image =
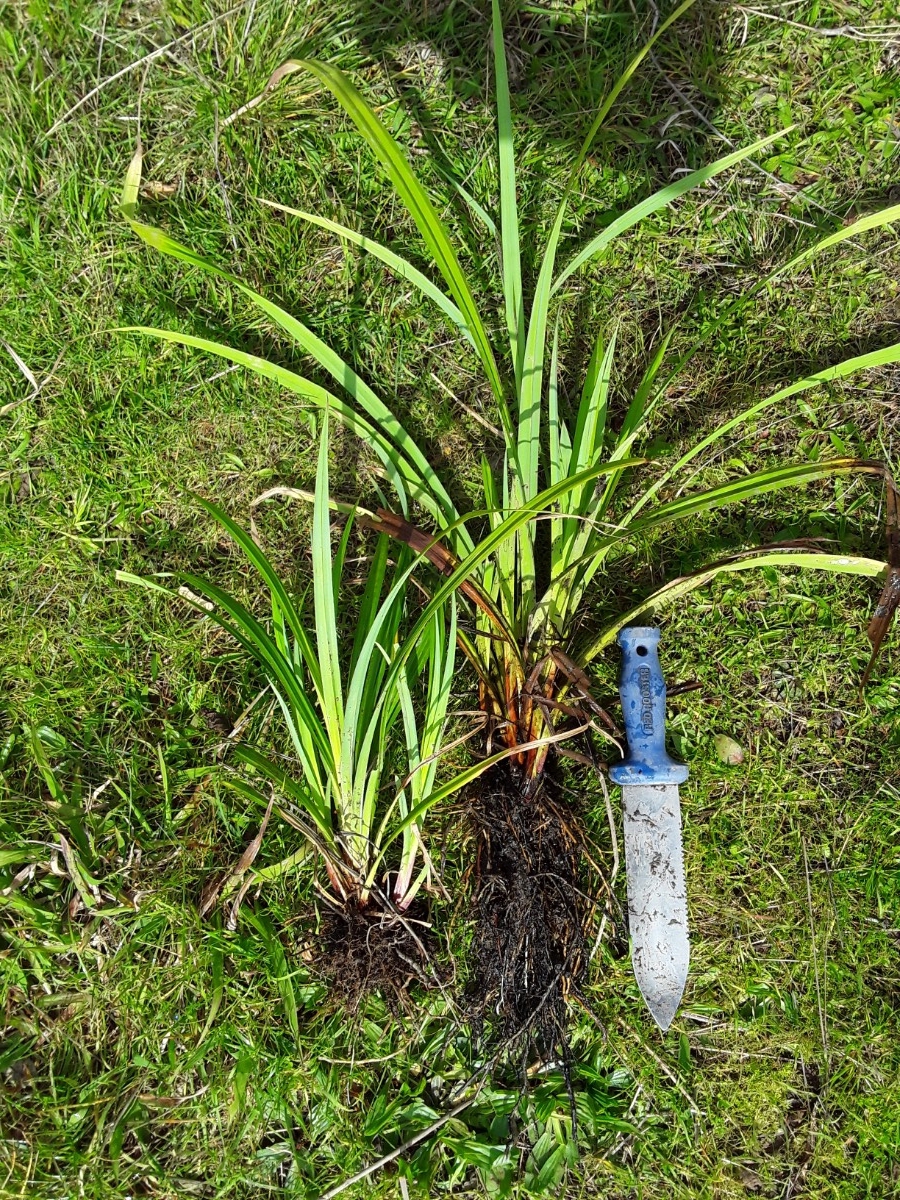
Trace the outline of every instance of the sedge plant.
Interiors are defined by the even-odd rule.
[[[409,578],[417,556],[405,546],[398,547],[382,532],[367,560],[352,645],[343,653],[338,634],[349,597],[343,577],[355,524],[372,519],[366,511],[340,505],[344,525],[336,547],[332,543],[333,506],[329,498],[327,414],[320,435],[311,536],[312,620],[310,629],[288,586],[251,534],[213,503],[198,497],[198,502],[236,543],[268,593],[266,622],[217,584],[189,573],[179,576],[181,587],[175,591],[157,580],[119,572],[119,578],[190,603],[203,617],[216,623],[258,664],[278,702],[288,740],[281,756],[274,756],[253,745],[238,742],[231,748],[226,783],[246,798],[266,808],[265,787],[278,797],[281,812],[323,860],[335,900],[362,909],[389,893],[394,907],[402,913],[430,877],[431,863],[422,841],[421,819],[430,806],[467,784],[476,766],[437,786],[456,657],[456,599],[434,610],[409,641]]]
[[[504,301],[498,322],[490,321],[447,227],[396,139],[349,77],[328,63],[312,60],[288,61],[273,74],[266,91],[294,72],[311,77],[331,94],[356,127],[418,229],[433,272],[427,274],[387,245],[329,218],[266,200],[274,208],[329,231],[375,257],[428,299],[474,354],[490,390],[502,443],[499,468],[481,458],[482,499],[476,511],[460,514],[438,469],[370,383],[297,317],[258,293],[237,277],[138,219],[136,207],[141,157],[134,157],[126,183],[123,208],[134,230],[149,246],[229,282],[337,383],[338,396],[296,372],[218,341],[172,330],[139,328],[141,334],[209,353],[242,366],[331,412],[375,449],[401,512],[393,530],[408,539],[411,507],[417,505],[429,530],[415,535],[443,539],[428,557],[446,574],[413,629],[420,633],[461,586],[474,605],[474,631],[457,628],[458,643],[478,673],[480,701],[492,741],[505,743],[512,784],[525,797],[539,791],[554,739],[590,702],[587,667],[627,621],[653,613],[722,572],[777,564],[884,578],[889,566],[875,559],[831,553],[806,545],[742,548],[738,554],[661,588],[632,611],[614,613],[588,642],[576,638],[591,587],[604,573],[624,571],[627,547],[660,527],[771,492],[844,475],[887,475],[882,464],[847,458],[779,463],[708,488],[691,486],[702,454],[721,448],[742,425],[818,386],[900,360],[900,343],[844,360],[767,394],[715,428],[662,471],[635,454],[674,383],[706,341],[774,282],[849,239],[899,220],[900,204],[862,217],[817,240],[772,270],[703,327],[687,350],[673,357],[671,328],[652,349],[615,429],[609,419],[617,360],[616,333],[597,335],[584,378],[576,383],[562,377],[559,314],[579,270],[602,260],[612,243],[642,223],[673,208],[681,197],[770,146],[789,131],[772,134],[677,179],[624,211],[575,250],[565,249],[569,203],[586,158],[618,98],[658,40],[694,1],[684,0],[635,55],[606,94],[579,148],[545,240],[535,255],[536,278],[529,296],[525,293],[513,123],[499,0],[492,0],[493,66],[497,129],[499,267]],[[620,482],[626,473],[633,481],[628,501],[622,504]],[[402,651],[387,674],[392,683],[402,673]],[[580,396],[569,419],[562,396]],[[499,322],[503,336],[488,333]]]

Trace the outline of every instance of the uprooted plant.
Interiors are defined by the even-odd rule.
[[[278,814],[298,831],[323,862],[330,886],[321,892],[326,907],[323,943],[329,949],[322,967],[351,1002],[376,985],[396,998],[413,972],[427,978],[426,933],[409,909],[421,888],[433,879],[433,868],[420,831],[427,808],[470,782],[478,766],[435,786],[456,660],[456,604],[436,609],[407,636],[409,576],[417,561],[414,553],[402,545],[392,566],[389,537],[381,532],[367,565],[350,654],[341,654],[339,633],[346,588],[341,585],[356,520],[372,523],[371,515],[343,505],[344,526],[336,549],[332,545],[326,415],[321,432],[311,536],[313,620],[310,632],[287,586],[254,538],[213,503],[197,500],[234,540],[269,592],[268,628],[248,607],[214,583],[189,573],[179,576],[182,587],[175,592],[158,580],[119,572],[119,578],[184,601],[228,633],[258,663],[276,697],[290,742],[280,760],[255,746],[238,742],[231,747],[226,782],[237,793],[269,812],[265,786],[279,797]],[[389,861],[388,854],[399,841],[399,852]]]
[[[474,630],[457,629],[458,643],[477,672],[489,748],[502,743],[510,756],[481,780],[474,810],[479,830],[476,968],[484,1011],[497,1013],[504,1033],[531,1017],[543,1050],[562,1038],[565,998],[577,986],[585,965],[582,945],[586,907],[577,880],[583,840],[576,815],[556,792],[548,766],[559,734],[592,727],[609,734],[609,722],[592,698],[586,668],[626,622],[653,612],[722,572],[776,564],[883,578],[887,564],[796,543],[748,548],[647,596],[635,611],[611,613],[598,633],[580,644],[575,636],[589,589],[606,571],[622,572],[626,547],[662,526],[780,489],[845,475],[886,475],[881,463],[845,458],[777,464],[709,488],[689,490],[701,457],[761,413],[832,380],[900,360],[900,343],[838,363],[781,388],[726,420],[662,471],[632,454],[680,372],[714,333],[771,284],[833,246],[900,218],[900,205],[860,218],[811,244],[773,270],[704,326],[688,349],[671,362],[672,329],[654,347],[618,430],[607,422],[616,356],[616,328],[598,333],[572,421],[564,417],[558,311],[578,270],[601,259],[615,239],[784,135],[778,132],[674,181],[619,215],[556,269],[571,195],[586,157],[620,93],[661,36],[693,1],[685,0],[633,58],[601,103],[573,164],[541,255],[529,305],[524,295],[512,115],[499,3],[493,0],[493,54],[498,133],[500,268],[503,286],[505,343],[499,355],[449,233],[399,145],[352,82],[332,65],[312,60],[287,62],[270,78],[269,89],[293,72],[305,72],[330,91],[356,126],[411,215],[446,291],[393,249],[332,220],[273,203],[280,210],[331,231],[382,261],[436,305],[474,352],[491,390],[502,436],[502,468],[482,459],[483,509],[461,517],[445,484],[420,446],[369,384],[305,324],[228,272],[135,218],[141,156],[135,156],[126,184],[123,207],[134,229],[151,246],[231,283],[339,384],[349,400],[276,363],[192,334],[143,327],[137,332],[208,352],[243,366],[330,412],[375,448],[403,515],[380,513],[385,531],[420,548],[437,534],[425,556],[445,575],[384,678],[394,687],[420,635],[463,584],[475,614]],[[651,478],[623,503],[619,482],[643,464]],[[435,533],[414,528],[408,519],[411,501],[427,514]],[[900,589],[893,559],[889,571],[888,619]]]

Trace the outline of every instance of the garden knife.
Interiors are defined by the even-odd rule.
[[[633,970],[642,995],[655,1021],[664,1032],[669,1027],[682,997],[688,973],[689,950],[679,788],[688,777],[688,768],[668,757],[665,747],[666,688],[658,656],[659,629],[653,626],[630,626],[621,630],[617,639],[622,651],[620,691],[627,742],[627,756],[609,769],[610,778],[622,787],[627,894]]]

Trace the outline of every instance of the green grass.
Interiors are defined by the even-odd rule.
[[[354,1021],[330,1008],[306,958],[312,878],[306,865],[249,893],[243,906],[272,925],[198,919],[196,903],[209,876],[232,865],[256,830],[259,815],[213,784],[197,789],[219,741],[210,713],[234,720],[260,690],[257,670],[193,613],[114,582],[115,571],[193,570],[258,606],[263,598],[240,556],[185,492],[197,489],[244,523],[251,499],[272,485],[312,485],[316,430],[295,397],[197,356],[108,333],[118,324],[162,324],[218,339],[250,327],[243,349],[291,354],[228,288],[139,247],[114,210],[140,117],[147,179],[177,189],[155,202],[154,221],[299,313],[396,401],[405,422],[453,468],[460,495],[477,485],[476,448],[495,449],[491,435],[451,399],[490,412],[490,399],[429,309],[376,263],[256,203],[259,195],[374,231],[421,265],[415,234],[335,105],[296,80],[247,116],[215,132],[287,56],[316,55],[353,71],[407,145],[440,151],[413,160],[456,234],[466,228],[439,165],[495,212],[485,21],[461,5],[412,7],[406,22],[381,4],[292,6],[261,0],[111,85],[48,138],[42,135],[98,81],[214,14],[206,3],[169,3],[152,11],[95,4],[9,5],[2,19],[0,332],[43,386],[38,395],[0,346],[0,406],[24,401],[0,417],[1,742],[16,734],[0,780],[2,884],[33,861],[36,873],[3,902],[0,1147],[10,1195],[316,1196],[427,1124],[479,1062],[434,995],[395,1015],[374,1000]],[[693,962],[685,1006],[665,1041],[654,1033],[615,937],[596,957],[590,997],[607,1035],[578,1013],[573,1036],[584,1153],[568,1182],[568,1195],[888,1197],[897,1190],[900,1096],[897,951],[900,698],[893,643],[861,698],[872,583],[775,571],[720,581],[671,609],[662,634],[669,680],[705,684],[671,702],[671,735],[693,770],[684,793]],[[624,242],[581,286],[559,343],[585,364],[598,329],[613,327],[635,370],[655,330],[695,299],[701,319],[783,259],[849,218],[896,200],[895,120],[900,80],[876,41],[821,38],[763,19],[709,10],[666,38],[623,98],[583,177],[574,208],[586,241],[600,219],[725,150],[693,109],[739,146],[794,121],[799,127],[766,170],[810,195],[795,198],[747,166]],[[881,231],[782,282],[695,361],[689,387],[670,396],[654,452],[672,458],[725,416],[808,370],[896,341],[897,242]],[[592,103],[641,40],[628,7],[556,23],[530,15],[511,23],[523,230],[551,219]],[[596,601],[629,607],[663,581],[734,547],[813,531],[876,557],[882,553],[877,494],[867,483],[839,481],[699,518],[655,536],[643,562]],[[854,453],[895,459],[896,373],[888,370],[807,394],[794,410],[766,414],[704,481],[772,461]],[[497,1161],[512,1097],[498,1085],[433,1145],[434,1191],[455,1172],[462,1195],[484,1193],[467,1161]],[[57,846],[75,818],[55,808],[23,726],[43,727],[42,744],[69,801],[79,796],[101,902],[68,915],[75,892]],[[273,502],[256,511],[268,554],[299,585],[310,579],[308,512]],[[533,1183],[566,1127],[569,1099],[551,1079],[519,1121],[519,1144],[546,1137],[524,1175]],[[344,499],[374,497],[373,461],[340,432],[334,439],[332,489]],[[895,20],[894,8],[808,5],[788,10],[797,23],[830,26]],[[451,889],[468,863],[462,825],[450,809],[435,827]],[[296,833],[272,823],[257,864],[274,864],[299,847]],[[441,943],[465,946],[465,908],[434,906]],[[613,862],[601,796],[586,795],[587,822],[607,868]],[[719,764],[712,740],[727,732],[748,751],[741,767]],[[398,1196],[398,1176],[390,1170],[348,1194]],[[615,654],[597,660],[598,693],[613,691]],[[485,288],[500,283],[469,240]]]

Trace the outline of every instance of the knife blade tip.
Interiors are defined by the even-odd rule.
[[[656,978],[642,978],[635,972],[640,990],[647,1007],[663,1034],[669,1029],[680,1005],[685,990],[687,970],[676,977],[671,976],[663,980]]]

